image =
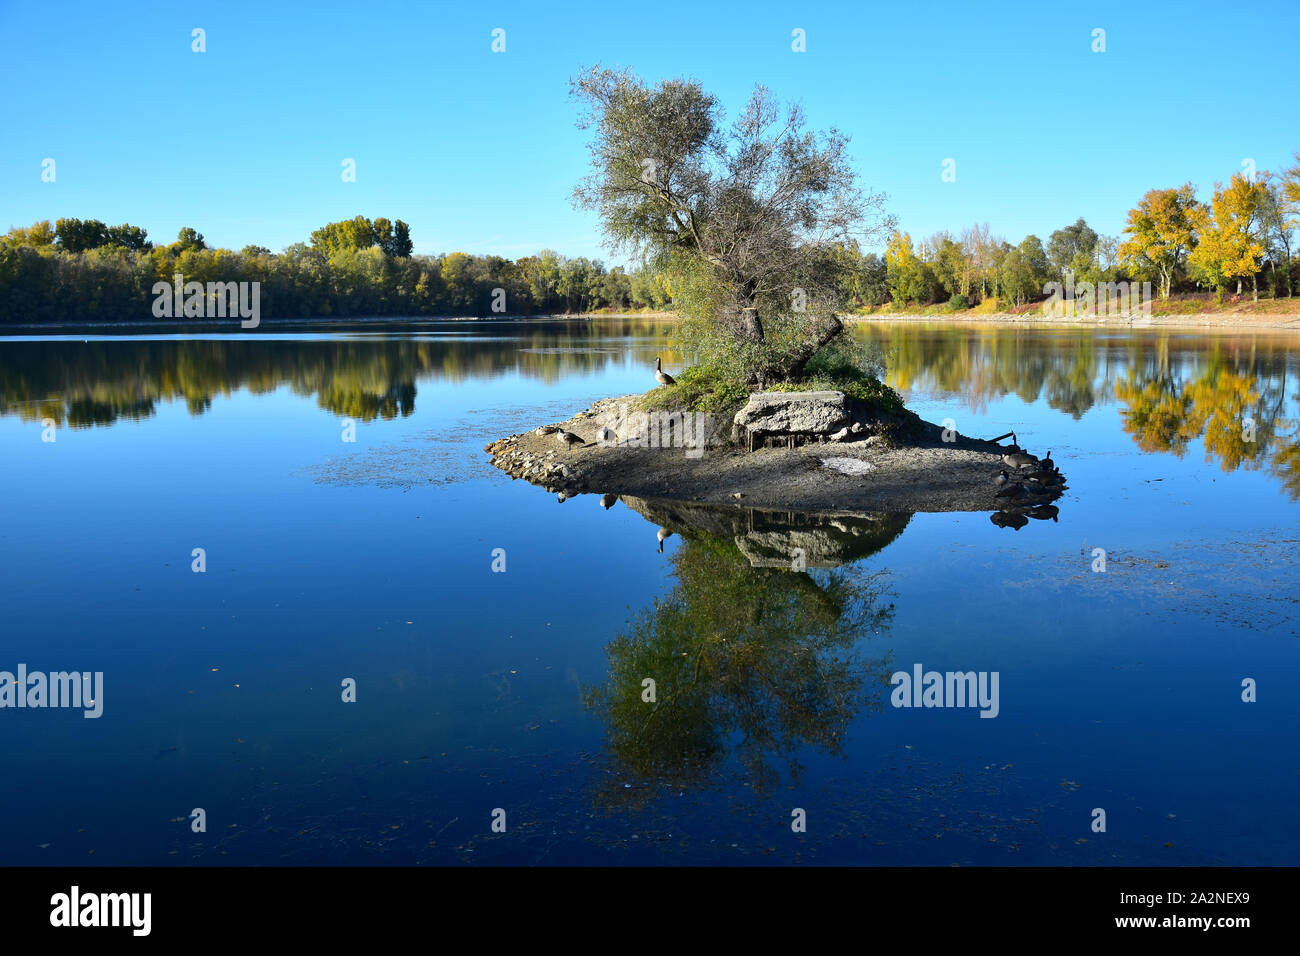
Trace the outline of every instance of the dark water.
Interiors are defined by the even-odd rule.
[[[655,354],[679,369],[666,325],[615,321],[451,323],[332,332],[0,338],[1,670],[104,672],[100,719],[69,709],[1,709],[0,860],[8,864],[429,863],[1295,864],[1300,857],[1296,599],[1300,592],[1300,335],[861,327],[888,348],[891,380],[923,416],[984,438],[1013,429],[1030,450],[1050,450],[1070,478],[1056,518],[1000,528],[988,512],[835,519],[623,501],[604,511],[593,494],[566,501],[488,468],[485,442],[567,416],[598,397],[646,389]],[[924,670],[998,673],[998,710],[893,707],[890,674]],[[807,574],[786,566],[793,546],[808,552]],[[187,816],[204,808],[207,832],[192,833]],[[356,703],[341,701],[343,679],[356,680]],[[206,572],[192,571],[193,549],[205,549]],[[656,680],[656,702],[642,701],[644,679]],[[1257,702],[1242,701],[1245,679],[1256,681]],[[1106,832],[1092,830],[1095,807],[1106,811]]]

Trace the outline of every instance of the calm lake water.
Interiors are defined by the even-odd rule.
[[[0,338],[0,579],[4,597],[0,670],[104,672],[100,719],[58,709],[1,709],[0,860],[8,864],[1250,864],[1300,863],[1299,799],[1300,335],[859,326],[887,350],[890,380],[922,416],[983,438],[1013,430],[1031,451],[1050,450],[1070,481],[1055,518],[1002,528],[987,513],[882,515],[832,525],[806,516],[600,507],[596,494],[566,501],[489,468],[484,443],[567,416],[597,398],[647,389],[657,354],[673,372],[683,363],[662,323],[607,320],[356,325],[347,330]],[[997,717],[969,707],[893,707],[889,675],[914,668],[998,674]],[[807,574],[763,559],[798,541],[815,542]],[[187,816],[204,809],[207,832],[193,833]],[[341,701],[344,679],[356,680],[356,703]],[[656,680],[656,703],[643,702],[643,679]]]

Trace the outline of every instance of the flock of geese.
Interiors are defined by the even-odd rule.
[[[1064,478],[1052,459],[1050,449],[1042,459],[1019,450],[1013,450],[1002,454],[1001,459],[1004,465],[1014,470],[1014,479],[1005,468],[995,478],[996,498],[1013,500],[1046,494],[1065,489]]]
[[[999,510],[990,515],[992,522],[1000,527],[1007,527],[1018,530],[1028,524],[1030,518],[1057,521],[1058,509],[1051,501],[1060,496],[1066,487],[1064,477],[1052,459],[1050,450],[1041,458],[1025,452],[1014,444],[1016,438],[1012,435],[1013,445],[1000,455],[1004,467],[994,479],[995,497]]]

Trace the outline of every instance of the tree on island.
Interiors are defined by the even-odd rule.
[[[719,103],[695,81],[670,78],[651,87],[630,72],[593,67],[571,82],[572,93],[586,107],[578,126],[595,131],[590,147],[593,172],[574,190],[577,205],[598,212],[610,247],[640,256],[674,278],[674,295],[689,321],[683,327],[689,342],[706,354],[705,362],[726,377],[760,385],[803,379],[812,361],[845,330],[835,311],[845,305],[843,250],[856,242],[887,234],[895,221],[884,213],[884,195],[860,191],[846,152],[847,139],[837,131],[813,132],[798,105],[780,106],[765,87],[757,87],[735,124],[726,127]]]

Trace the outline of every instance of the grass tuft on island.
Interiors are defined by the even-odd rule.
[[[856,420],[876,423],[872,433],[880,436],[892,448],[919,437],[923,424],[920,418],[906,408],[900,395],[869,371],[849,362],[815,369],[799,380],[772,383],[759,390],[773,392],[815,392],[836,391],[844,393],[853,404]],[[730,417],[747,403],[755,388],[729,377],[719,369],[705,365],[688,367],[676,376],[675,383],[652,389],[634,402],[633,410],[641,412],[686,413],[700,412]]]
[[[754,389],[747,384],[730,377],[720,370],[706,365],[688,367],[677,375],[675,384],[654,389],[644,395],[639,404],[642,411],[695,411],[720,414],[733,414],[747,402]],[[906,410],[902,399],[896,391],[869,372],[849,363],[812,372],[801,380],[770,383],[762,390],[787,392],[808,391],[840,391],[883,416],[904,414]]]

